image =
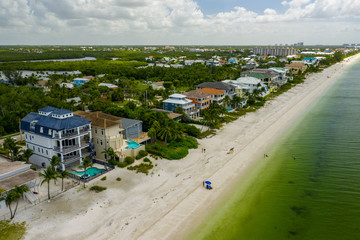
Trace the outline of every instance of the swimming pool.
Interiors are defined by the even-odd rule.
[[[128,149],[135,149],[141,146],[140,144],[136,143],[136,142],[131,140],[128,140],[125,142],[129,145],[125,148]]]
[[[91,167],[91,168],[86,169],[86,174],[92,176],[94,176],[99,173],[105,171],[105,169],[100,169],[95,167]],[[81,176],[84,175],[84,171],[72,171],[73,174]]]
[[[229,112],[230,112],[234,109],[226,109],[228,113]]]

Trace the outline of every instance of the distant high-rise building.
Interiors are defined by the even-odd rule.
[[[296,50],[294,48],[284,47],[268,47],[264,48],[260,47],[256,47],[253,49],[253,53],[257,55],[261,55],[276,56],[285,56],[292,55],[296,54]]]

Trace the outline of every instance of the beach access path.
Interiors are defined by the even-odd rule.
[[[79,186],[53,199],[50,203],[44,202],[29,209],[18,213],[15,220],[28,222],[28,228],[25,239],[105,239],[182,239],[207,216],[208,210],[212,208],[238,181],[243,176],[262,160],[264,153],[268,153],[275,142],[317,98],[322,92],[328,88],[347,65],[359,59],[359,53],[318,73],[312,74],[307,77],[304,83],[298,85],[287,92],[266,103],[264,107],[224,126],[214,137],[199,140],[199,148],[191,151],[185,159],[173,161],[163,160],[153,160],[154,167],[152,174],[146,175],[123,169],[118,168],[106,174],[107,180],[94,179],[87,186],[97,185],[106,186],[107,190],[100,193],[92,192]],[[202,187],[203,180],[210,180],[213,184],[214,189],[210,191]],[[226,154],[232,146],[235,151],[231,154]],[[117,177],[122,177],[122,181],[116,181]],[[205,153],[201,152],[202,147],[206,149]]]

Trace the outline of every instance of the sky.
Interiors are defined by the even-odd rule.
[[[326,45],[339,45],[345,43],[360,43],[360,0],[0,0],[0,45],[260,45],[291,44],[303,41],[305,45],[321,44]]]

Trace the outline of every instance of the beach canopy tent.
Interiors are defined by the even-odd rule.
[[[211,185],[211,182],[209,181],[205,181],[206,184]]]

